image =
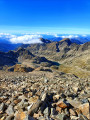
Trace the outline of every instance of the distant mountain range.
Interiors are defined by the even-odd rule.
[[[76,36],[72,35],[74,36],[66,35],[59,35],[55,37],[56,36],[51,35],[47,35],[43,34],[41,39],[42,43],[49,43],[57,41],[55,42],[57,42],[63,39],[62,38],[62,37],[66,37],[65,36],[70,39],[72,43],[82,44],[87,42],[90,41],[90,36],[89,35],[85,36],[80,35]],[[20,48],[20,46],[25,48],[29,45],[31,44],[26,44],[20,43],[14,44],[10,42],[9,38],[7,38],[3,37],[5,38],[0,38],[0,51],[4,52],[8,52],[10,50],[16,50],[19,46]]]

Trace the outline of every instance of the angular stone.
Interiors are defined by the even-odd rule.
[[[0,108],[0,113],[1,113],[5,110],[6,106],[5,103],[1,103]]]
[[[57,106],[56,108],[56,112],[57,110],[60,114],[62,112],[62,108],[61,108]]]
[[[78,92],[79,88],[78,86],[74,86],[71,88],[75,91],[73,92]]]
[[[43,93],[41,96],[41,100],[44,101],[46,99],[47,93]]]
[[[5,116],[4,115],[1,119],[0,117],[0,120],[5,120]]]
[[[76,116],[76,112],[72,109],[69,109],[70,115],[72,116]]]
[[[78,107],[79,111],[81,111],[81,113],[89,119],[90,115],[90,110],[89,112],[90,107],[89,103],[84,103],[86,104],[83,104]]]
[[[66,103],[63,101],[58,101],[56,104],[58,107],[63,108],[63,109],[68,107]]]
[[[36,96],[34,97],[30,97],[29,102],[30,103],[36,103],[39,98],[40,97]]]
[[[59,120],[70,120],[70,118],[64,114],[60,114],[60,112],[57,116],[56,114],[56,118],[55,116],[56,120],[58,119]]]
[[[48,81],[45,77],[44,82],[44,83],[48,83]]]
[[[6,111],[7,114],[10,115],[14,114],[14,110],[12,105],[9,105]]]
[[[55,108],[51,108],[51,116],[53,116],[57,115],[58,112],[57,112]]]
[[[18,111],[15,116],[15,119],[13,120],[24,120],[26,117],[26,113],[22,111]]]
[[[81,102],[73,100],[69,100],[68,98],[68,102],[75,108],[79,108],[77,107],[81,105]]]
[[[14,114],[11,115],[6,118],[6,120],[10,120],[14,119]]]
[[[34,103],[33,103],[27,107],[27,110],[30,110]]]
[[[54,95],[53,98],[54,101],[59,100],[60,96],[61,95]]]
[[[34,104],[33,104],[31,108],[30,109],[29,111],[28,109],[28,113],[30,116],[34,116],[32,115],[37,112],[42,102],[43,101],[39,100]]]
[[[71,120],[79,120],[79,117],[75,116],[70,116]]]
[[[43,111],[45,112],[43,112],[45,116],[48,116],[49,112],[48,114],[48,107]]]
[[[33,117],[38,119],[40,115],[35,113],[34,113]]]
[[[17,104],[17,108],[20,109],[22,109],[28,106],[28,102],[25,102],[25,100],[23,100]]]
[[[21,99],[16,99],[18,100],[14,100],[14,104],[17,105],[20,101],[21,103]]]
[[[42,116],[40,117],[39,118],[38,120],[47,120]]]
[[[36,120],[34,118],[26,114],[26,112],[20,111],[18,111],[15,116],[15,119],[13,120]]]
[[[85,116],[81,114],[79,116],[80,120],[87,120],[89,119]]]

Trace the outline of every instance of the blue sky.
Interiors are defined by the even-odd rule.
[[[89,34],[90,32],[90,0],[0,0],[0,32],[4,32],[17,33],[17,32],[24,33],[29,32],[33,33],[37,32],[44,33],[48,32],[55,33],[82,34]]]

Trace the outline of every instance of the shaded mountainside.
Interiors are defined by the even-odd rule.
[[[2,69],[2,67],[7,66],[9,71],[22,71],[20,72],[24,71],[27,72],[27,71],[29,72],[37,68],[42,66],[43,67],[49,67],[53,65],[60,65],[56,62],[54,62],[49,60],[44,57],[40,57],[33,54],[28,50],[23,48],[20,48],[16,51],[10,51],[6,53],[2,52],[0,52],[0,69]]]
[[[0,43],[0,51],[4,52],[8,52],[10,50],[14,50],[16,49],[21,45],[17,44],[19,45],[15,44],[10,44],[4,43]]]
[[[0,52],[0,66],[9,65],[11,66],[12,65],[16,64],[18,61],[19,56],[20,57],[24,59],[29,59],[33,57],[34,57],[34,55],[28,51],[22,48],[21,48],[16,51],[11,51],[4,53],[5,52]]]

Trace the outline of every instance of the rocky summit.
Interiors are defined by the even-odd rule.
[[[79,45],[81,44],[72,43],[70,39],[67,38],[57,42],[53,42],[49,40],[41,38],[42,43],[40,44],[36,44],[26,45],[19,48],[15,51],[10,51],[6,53],[2,52],[0,52],[0,120],[90,120],[90,42],[83,44]]]

